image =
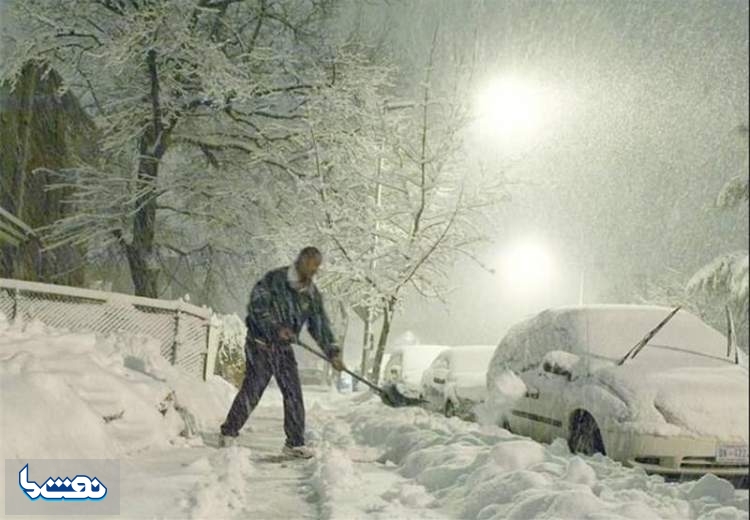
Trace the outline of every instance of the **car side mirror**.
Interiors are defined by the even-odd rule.
[[[542,370],[546,373],[564,377],[569,381],[573,380],[574,367],[580,360],[579,356],[563,351],[550,351],[544,358],[541,365]]]

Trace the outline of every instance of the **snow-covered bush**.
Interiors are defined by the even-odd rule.
[[[247,328],[241,318],[235,314],[230,315],[222,315],[219,317],[221,321],[221,333],[219,341],[216,364],[216,373],[237,387],[241,385],[245,372],[245,360],[244,347]]]
[[[736,251],[716,258],[697,272],[688,283],[688,291],[701,291],[711,294],[723,294],[728,298],[729,302],[739,307],[748,305],[748,251]]]

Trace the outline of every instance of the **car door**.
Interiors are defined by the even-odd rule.
[[[527,389],[526,395],[520,399],[512,413],[515,419],[523,423],[525,431],[523,433],[538,441],[551,442],[556,438],[565,436],[563,430],[565,410],[563,396],[567,390],[568,380],[565,376],[545,371],[542,365],[524,372],[519,375],[526,385]]]

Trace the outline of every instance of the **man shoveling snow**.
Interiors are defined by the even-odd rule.
[[[306,323],[308,331],[325,353],[328,359],[336,370],[344,369],[340,349],[336,344],[323,304],[322,297],[313,280],[322,261],[322,254],[316,247],[305,247],[292,265],[275,269],[267,273],[254,287],[251,293],[246,322],[247,334],[245,346],[246,364],[246,373],[240,389],[221,428],[221,446],[230,445],[260,400],[272,376],[274,376],[283,396],[285,443],[282,453],[292,457],[310,458],[314,453],[304,445],[305,411],[297,364],[291,344]]]

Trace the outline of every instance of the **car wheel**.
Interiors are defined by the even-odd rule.
[[[574,413],[572,421],[571,433],[569,441],[569,447],[572,452],[587,455],[592,455],[596,453],[606,454],[600,431],[596,422],[592,416],[586,412],[579,412]]]
[[[446,417],[450,418],[455,416],[455,408],[452,402],[450,400],[445,403],[444,413]]]

